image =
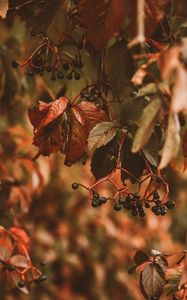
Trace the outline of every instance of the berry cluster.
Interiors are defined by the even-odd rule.
[[[131,193],[125,194],[125,193],[120,195],[118,201],[117,201],[113,198],[109,198],[101,196],[95,191],[90,189],[91,193],[91,205],[95,208],[107,203],[108,200],[113,200],[114,203],[113,208],[115,211],[119,211],[123,208],[127,210],[131,211],[131,215],[135,217],[136,216],[144,217],[145,215],[145,209],[151,208],[153,213],[158,216],[159,215],[163,216],[167,213],[167,209],[171,209],[175,207],[175,202],[171,200],[169,200],[166,202],[162,203],[162,202],[159,195],[156,191],[152,193],[152,199],[146,199],[141,197],[143,196],[138,193]],[[81,186],[84,187],[82,184],[74,183],[72,185],[73,190],[74,189],[78,189],[80,185]]]
[[[69,80],[73,79],[78,80],[81,78],[80,70],[84,67],[83,66],[79,49],[78,50],[78,54],[73,57],[66,53],[59,56],[57,48],[47,39],[45,39],[43,44],[36,49],[20,66],[24,69],[25,73],[30,77],[32,77],[37,74],[43,76],[44,72],[51,73],[50,78],[53,82],[57,79],[62,79],[66,78]],[[20,65],[16,61],[12,61],[12,67],[16,68]]]
[[[96,102],[100,100],[101,99],[102,101],[102,94],[101,92],[97,86],[92,86],[85,89],[81,92],[81,96],[80,94],[82,100],[85,99],[88,101],[92,102]]]

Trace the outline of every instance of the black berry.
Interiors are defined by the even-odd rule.
[[[171,200],[170,200],[165,203],[165,204],[168,209],[170,209],[174,208],[175,204],[175,202]]]
[[[160,197],[158,193],[159,192],[154,192],[153,195],[154,199],[159,199]]]
[[[63,79],[64,77],[64,76],[63,72],[58,72],[58,75],[57,75],[59,79]]]
[[[81,77],[79,73],[75,73],[74,77],[76,81],[77,80],[80,80]]]
[[[65,71],[69,69],[69,64],[68,63],[64,63],[63,66],[63,68]]]
[[[55,74],[52,74],[50,78],[53,82],[54,80],[55,82],[56,78]]]
[[[79,188],[79,184],[77,183],[73,183],[72,185],[72,189],[74,189],[74,190]]]
[[[8,270],[11,272],[15,270],[15,269],[14,265],[10,264],[8,267]]]
[[[12,67],[14,68],[18,68],[19,65],[18,64],[14,59],[11,63]]]
[[[107,198],[105,197],[101,197],[100,200],[102,203],[103,204],[107,202]]]
[[[73,78],[72,72],[71,74],[70,72],[67,76],[67,79],[70,80]]]
[[[18,282],[18,287],[21,288],[25,287],[25,282],[21,280],[21,281]]]
[[[134,216],[137,216],[138,214],[138,213],[137,209],[133,209],[131,213],[133,217]]]
[[[115,203],[113,207],[114,210],[119,211],[123,208],[122,207],[119,203]]]
[[[47,277],[46,275],[42,275],[39,279],[41,283],[42,282],[44,281],[48,278]]]

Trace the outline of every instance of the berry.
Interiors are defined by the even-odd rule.
[[[98,193],[94,192],[93,197],[94,200],[99,200],[100,197]]]
[[[142,201],[138,201],[136,205],[137,205],[137,207],[141,208],[143,205]]]
[[[113,207],[114,210],[119,211],[123,208],[122,207],[119,203],[115,203]]]
[[[152,208],[152,212],[156,215],[160,215],[161,213],[160,208],[156,206],[153,206]]]
[[[146,202],[145,205],[146,208],[150,208],[150,206],[149,202]]]
[[[160,299],[156,296],[153,296],[152,295],[151,300],[157,300]]]
[[[39,279],[41,283],[42,282],[45,281],[47,278],[47,276],[43,274]]]
[[[11,272],[15,270],[15,269],[14,265],[10,264],[8,267],[8,270]]]
[[[154,199],[159,199],[160,197],[158,193],[159,192],[154,192],[153,195]]]
[[[91,203],[92,207],[97,208],[95,207],[99,207],[98,206],[97,200],[93,200]]]
[[[63,72],[61,72],[59,71],[57,76],[58,76],[59,79],[63,79],[64,77],[64,76]]]
[[[163,205],[160,209],[162,217],[163,216],[166,214],[166,209]]]
[[[27,74],[29,77],[33,77],[34,75],[35,74],[31,71],[28,71]]]
[[[126,201],[123,205],[125,209],[130,210],[132,209],[132,205],[128,202]]]
[[[102,203],[103,204],[107,202],[107,198],[105,197],[101,197],[100,200]]]
[[[70,73],[67,75],[67,79],[70,80],[73,78],[72,73]]]
[[[55,82],[56,78],[55,74],[52,74],[50,78],[53,82],[54,80]]]
[[[144,217],[145,216],[145,212],[143,208],[141,206],[139,209],[138,207],[138,212],[140,217]]]
[[[81,77],[79,73],[75,73],[74,78],[76,80],[80,80]]]
[[[138,213],[137,209],[133,209],[131,213],[133,217],[134,216],[137,216],[138,214]]]
[[[62,66],[65,71],[69,69],[69,64],[68,63],[64,63],[63,66]]]
[[[46,265],[47,264],[43,261],[41,261],[40,264],[41,267],[45,267]]]
[[[74,190],[79,188],[79,184],[77,183],[73,183],[72,185],[72,189],[74,189]]]
[[[18,287],[21,288],[25,287],[25,282],[21,280],[21,281],[18,282]]]
[[[11,63],[12,67],[14,68],[18,68],[19,65],[18,64],[14,59]]]
[[[51,66],[47,66],[46,69],[47,72],[51,72],[52,71],[52,67]]]
[[[165,203],[165,204],[168,209],[170,209],[174,208],[175,204],[175,202],[171,200],[170,200]]]
[[[162,178],[159,176],[156,177],[156,182],[158,183],[162,183]]]

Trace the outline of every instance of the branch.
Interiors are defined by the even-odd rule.
[[[137,34],[135,38],[131,41],[129,42],[128,47],[131,48],[136,45],[144,43],[145,39],[145,22],[144,24],[145,16],[145,0],[137,0]]]

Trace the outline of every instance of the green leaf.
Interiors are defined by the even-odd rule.
[[[44,8],[45,9],[41,10],[35,18],[36,21],[34,23],[31,29],[32,35],[41,34],[45,36],[46,36],[51,40],[52,40],[54,44],[59,44],[63,41],[64,37],[64,35],[68,33],[70,29],[70,25],[68,19],[68,13],[71,3],[71,1],[67,0],[61,1],[63,0],[50,0]]]
[[[136,94],[136,98],[138,97],[142,97],[154,94],[157,92],[157,87],[155,83],[150,83],[146,85],[139,89],[138,93]]]
[[[133,61],[129,51],[127,48],[126,44],[123,42],[118,42],[106,50],[105,61],[104,59],[105,70],[109,81],[114,95],[114,97],[117,97],[121,98],[129,94],[129,93],[132,89],[132,85],[131,85],[130,81],[133,75],[134,71]]]
[[[127,98],[122,104],[120,114],[120,123],[124,126],[128,126],[133,124],[137,124],[141,116],[143,111],[147,104],[147,100],[144,98]]]
[[[136,178],[139,179],[139,178],[142,174],[145,168],[145,163],[140,153],[135,153],[137,154],[132,153],[131,149],[132,147],[132,141],[128,136],[125,140],[125,141],[122,146],[121,157],[121,167],[129,172],[126,172],[122,170],[121,173],[121,178],[124,183],[125,179],[128,179],[133,183],[137,182]]]
[[[117,165],[117,158],[118,154],[119,146],[117,142],[116,138],[115,138],[112,140],[107,144],[97,149],[96,150],[92,158],[91,165],[91,171],[95,178],[98,180],[108,175],[114,170]]]
[[[132,152],[135,153],[137,152],[146,144],[150,137],[153,131],[154,125],[155,122],[157,118],[161,108],[161,102],[159,98],[154,98],[145,108],[143,112],[142,116],[139,123],[139,128],[136,133],[135,137],[133,141]]]
[[[171,111],[169,116],[168,125],[165,142],[164,145],[162,152],[162,156],[161,161],[159,165],[159,169],[163,169],[164,168],[169,164],[171,160],[177,156],[180,146],[180,126],[178,116],[175,112]]]
[[[155,126],[154,130],[148,142],[142,149],[143,152],[146,158],[149,162],[152,165],[156,167],[158,166],[159,158],[159,152],[161,149],[163,145],[163,131],[161,127],[159,126]]]
[[[98,148],[107,144],[113,139],[117,132],[118,128],[113,122],[103,122],[98,124],[90,131],[88,139],[88,152],[91,154]]]

